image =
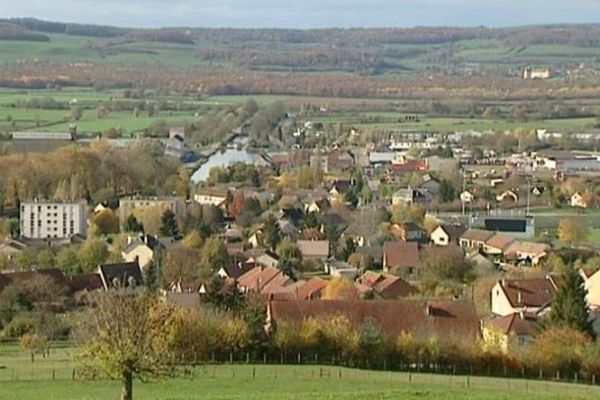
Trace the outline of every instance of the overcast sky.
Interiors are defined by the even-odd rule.
[[[203,27],[269,27],[292,28],[354,27],[392,27],[452,25],[457,26],[504,26],[555,23],[600,23],[600,0],[291,0],[60,0],[0,0],[0,17],[22,17],[27,16],[56,21],[90,23],[140,27],[184,26]]]

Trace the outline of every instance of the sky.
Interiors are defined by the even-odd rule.
[[[288,28],[364,27],[460,26],[487,26],[494,27],[539,24],[568,23],[600,23],[600,0],[61,0],[0,0],[0,17],[32,17],[54,21],[105,24],[132,27],[157,27],[174,26],[263,28],[267,27]]]

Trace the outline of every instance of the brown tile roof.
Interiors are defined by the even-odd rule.
[[[386,275],[367,270],[359,279],[359,284],[364,286],[367,288],[372,290],[383,299],[396,299],[402,297],[406,297],[418,293],[418,290],[400,277],[391,275]],[[364,288],[357,286],[360,292],[365,292]]]
[[[533,336],[536,332],[538,328],[538,318],[536,314],[530,313],[514,313],[506,316],[498,316],[494,315],[488,318],[483,320],[483,325],[487,327],[491,327],[505,335],[512,334],[519,336]]]
[[[199,307],[200,303],[200,296],[198,292],[185,292],[181,293],[177,292],[166,292],[165,297],[165,301],[169,304],[181,307],[187,309],[194,309]]]
[[[85,274],[73,276],[67,278],[67,282],[69,286],[73,292],[98,290],[104,288],[100,275],[96,273],[91,273],[89,274]]]
[[[509,254],[512,253],[520,253],[529,254],[537,256],[541,255],[550,250],[550,245],[543,243],[530,242],[522,241],[515,241],[506,248],[505,253]]]
[[[491,238],[495,233],[496,232],[478,229],[469,229],[463,233],[460,238],[463,239],[478,241],[484,242]]]
[[[307,240],[298,240],[297,245],[301,252],[304,257],[310,257],[327,258],[329,255],[329,241],[325,240],[313,240],[315,241]]]
[[[547,305],[553,301],[556,295],[556,282],[549,276],[544,278],[528,279],[519,279],[511,280],[505,279],[498,281],[501,287],[510,303],[514,307],[542,307]]]
[[[391,301],[381,300],[365,301],[349,300],[279,301],[270,301],[268,307],[270,322],[276,326],[277,322],[285,320],[295,322],[300,322],[308,318],[329,319],[338,315],[346,316],[354,328],[358,329],[367,319],[373,319],[388,337],[395,337],[404,332],[410,333],[416,338],[425,338],[435,335],[465,339],[473,341],[479,337],[479,325],[474,304],[470,302],[423,300],[404,300]]]
[[[449,236],[451,240],[457,240],[466,232],[467,228],[467,227],[461,224],[442,224],[444,225],[440,225],[440,227]]]
[[[401,267],[411,267],[420,268],[421,266],[419,243],[415,242],[392,241],[394,242],[386,242],[383,247],[384,261],[384,267],[390,268]]]
[[[495,249],[503,250],[507,247],[512,243],[514,242],[515,238],[506,235],[500,234],[494,234],[493,236],[488,239],[485,243],[486,245]]]
[[[309,279],[303,286],[298,287],[297,294],[297,300],[309,300],[316,299],[320,298],[323,291],[327,284],[327,281],[317,277]]]
[[[237,279],[238,286],[245,288],[247,291],[262,292],[265,287],[273,281],[273,285],[280,286],[284,286],[289,282],[289,278],[281,273],[283,272],[273,267],[266,267],[264,268],[259,266],[254,268],[253,268],[241,276]]]

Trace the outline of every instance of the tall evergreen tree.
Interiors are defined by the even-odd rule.
[[[263,242],[265,246],[271,250],[275,250],[277,246],[282,240],[281,233],[277,222],[273,216],[271,216],[264,222],[263,233]]]
[[[160,233],[165,236],[174,237],[178,237],[180,233],[179,234],[179,229],[177,223],[175,214],[169,208],[162,214],[161,221]]]
[[[145,231],[142,224],[138,222],[137,218],[132,214],[130,214],[126,221],[124,228],[125,232],[132,232],[136,233]]]
[[[593,320],[590,315],[590,310],[586,298],[588,292],[584,285],[583,279],[577,270],[571,267],[562,276],[558,286],[556,297],[552,304],[548,318],[544,324],[544,328],[557,327],[568,327],[587,334],[591,337],[595,339],[595,334],[593,330]]]

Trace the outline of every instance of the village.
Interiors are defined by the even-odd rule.
[[[80,306],[91,293],[123,288],[156,290],[165,303],[193,310],[209,302],[228,309],[241,298],[258,298],[264,309],[264,328],[272,334],[274,326],[316,318],[346,317],[355,328],[372,318],[386,336],[442,337],[452,332],[465,340],[512,355],[531,344],[545,317],[551,312],[565,269],[575,268],[587,292],[586,299],[592,317],[600,312],[600,278],[596,239],[588,238],[600,229],[596,219],[600,189],[600,154],[585,150],[598,139],[589,135],[569,137],[572,150],[562,150],[561,135],[539,131],[492,134],[504,149],[474,132],[448,134],[388,133],[373,141],[354,128],[332,140],[309,120],[295,129],[271,139],[273,151],[258,147],[242,127],[231,134],[222,148],[208,154],[197,154],[186,141],[186,126],[171,127],[168,138],[158,142],[165,148],[162,157],[181,162],[188,171],[185,195],[127,194],[96,203],[72,196],[73,188],[57,189],[53,198],[19,198],[17,223],[8,216],[1,251],[0,298],[6,298],[9,311],[3,314],[3,336],[8,338],[31,333],[6,294],[30,281],[57,287]],[[75,134],[13,133],[16,153],[51,153],[76,144]],[[545,214],[559,215],[549,225]],[[594,333],[600,333],[600,325],[594,323]]]

